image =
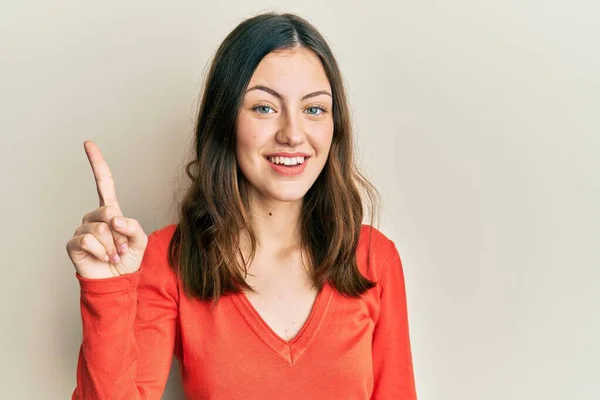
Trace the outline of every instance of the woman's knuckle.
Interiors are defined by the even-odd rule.
[[[118,213],[115,207],[111,206],[104,206],[102,213],[103,217],[102,220],[106,222],[110,222],[111,219],[118,214]]]
[[[86,249],[90,246],[92,238],[92,235],[88,233],[84,233],[86,234],[81,235],[79,244],[82,249]]]
[[[102,236],[106,234],[109,230],[108,226],[106,223],[102,222],[97,224],[96,224],[94,228],[94,232],[99,236]]]
[[[81,221],[81,225],[85,224],[86,223],[90,220],[90,217],[91,213],[86,213],[83,217]]]

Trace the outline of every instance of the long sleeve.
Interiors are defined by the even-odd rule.
[[[97,280],[84,278],[76,273],[81,289],[80,303],[83,329],[83,336],[77,367],[77,384],[71,399],[88,400],[141,400],[160,399],[166,383],[172,360],[176,336],[178,308],[178,292],[175,276],[168,266],[164,251],[159,248],[160,242],[154,232],[148,239],[148,243],[140,269],[136,273],[110,278]]]
[[[416,400],[416,395],[410,343],[405,285],[401,260],[395,245],[390,241],[391,250],[387,254],[391,255],[391,260],[384,266],[385,271],[380,283],[380,311],[374,329],[372,349],[373,354],[374,386],[372,400]]]

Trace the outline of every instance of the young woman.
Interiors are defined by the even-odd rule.
[[[296,15],[267,13],[248,19],[236,27],[219,47],[208,75],[197,122],[194,159],[186,168],[192,183],[182,203],[178,222],[146,235],[137,220],[123,217],[108,166],[93,142],[84,143],[97,183],[100,207],[87,214],[66,247],[80,284],[83,335],[73,399],[161,399],[174,354],[179,361],[185,393],[189,399],[270,399],[351,400],[380,399],[411,400],[416,399],[408,329],[405,289],[401,261],[394,243],[370,225],[362,225],[364,204],[360,189],[373,201],[376,192],[355,168],[352,148],[351,123],[341,74],[329,46],[314,27]]]

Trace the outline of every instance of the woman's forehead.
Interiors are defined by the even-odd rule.
[[[267,86],[284,95],[293,97],[302,96],[309,92],[321,90],[331,91],[331,87],[324,68],[319,57],[312,51],[302,47],[276,51],[269,54],[262,59],[255,71],[249,83],[248,87],[259,85]]]

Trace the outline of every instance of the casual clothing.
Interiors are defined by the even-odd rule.
[[[81,288],[81,311],[83,326],[83,337],[77,369],[77,385],[71,399],[149,400],[161,398],[174,355],[179,362],[184,390],[189,400],[228,399],[261,400],[279,399],[334,400],[416,400],[409,336],[405,287],[401,261],[394,243],[374,228],[363,225],[356,257],[361,274],[379,284],[358,298],[344,297],[327,283],[319,292],[308,318],[298,334],[290,341],[282,339],[269,328],[243,293],[223,296],[216,307],[211,309],[212,303],[187,298],[176,275],[167,263],[167,249],[176,226],[171,224],[150,234],[140,270],[134,273],[106,279],[87,279],[75,273]],[[372,231],[370,249],[371,264],[367,269],[368,231]]]

